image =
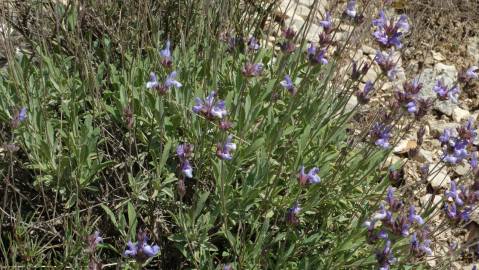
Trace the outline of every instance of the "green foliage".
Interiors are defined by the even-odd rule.
[[[125,47],[115,34],[85,38],[85,45],[76,44],[74,36],[82,31],[74,4],[54,9],[65,19],[60,40],[67,40],[73,53],[45,42],[36,44],[35,57],[29,59],[25,56],[11,63],[0,79],[0,118],[5,128],[9,125],[13,108],[28,107],[28,119],[2,139],[19,145],[23,154],[14,166],[29,178],[16,180],[27,182],[24,196],[35,196],[28,209],[19,208],[15,216],[30,218],[28,222],[15,224],[16,233],[2,230],[2,252],[5,265],[56,265],[84,268],[88,262],[84,249],[86,236],[98,228],[105,238],[105,244],[100,246],[102,262],[120,265],[127,261],[121,257],[126,241],[135,241],[137,229],[144,227],[161,247],[161,255],[147,263],[167,269],[185,268],[213,269],[231,262],[236,269],[347,269],[372,265],[371,250],[366,246],[362,223],[371,212],[371,206],[384,191],[383,174],[377,169],[388,153],[373,147],[359,139],[352,145],[347,132],[353,112],[346,112],[345,107],[352,93],[333,80],[338,68],[337,57],[327,66],[310,66],[301,52],[288,56],[264,48],[257,54],[238,51],[228,53],[226,45],[216,39],[224,23],[237,23],[236,31],[252,32],[256,29],[263,9],[247,18],[240,15],[251,7],[238,5],[236,1],[160,1],[161,5],[197,5],[179,16],[170,30],[175,48],[173,58],[182,88],[172,89],[165,96],[145,88],[149,73],[156,72],[162,81],[170,71],[159,65],[159,36],[168,36],[164,23],[152,24],[150,40],[141,25],[132,24],[139,34],[137,39],[130,31],[121,37],[130,37]],[[195,97],[205,97],[214,88],[224,100],[234,126],[231,132],[238,147],[232,161],[222,161],[215,157],[215,145],[225,140],[226,134],[214,123],[191,112]],[[178,181],[183,180],[174,148],[183,141],[194,144],[193,166],[194,178],[184,179],[187,188],[185,197],[176,195]],[[300,165],[321,168],[322,183],[300,188],[296,179]],[[246,61],[261,62],[265,67],[264,75],[257,78],[245,78],[240,71]],[[279,85],[285,74],[290,74],[298,88],[298,95],[292,96]],[[297,201],[302,207],[298,225],[288,224],[287,210]],[[56,231],[54,246],[36,227]],[[143,23],[156,20],[155,7],[148,6]],[[58,218],[65,221],[55,225],[59,230],[36,224]],[[108,15],[120,5],[109,1],[102,11]],[[2,169],[2,177],[16,178]],[[118,10],[128,10],[128,16],[134,12],[123,5]],[[180,31],[194,25],[194,31]],[[44,212],[35,214],[41,208]]]

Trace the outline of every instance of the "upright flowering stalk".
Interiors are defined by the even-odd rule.
[[[425,230],[420,230],[419,233],[414,232],[411,237],[410,243],[411,251],[414,255],[419,257],[422,256],[426,255],[431,256],[432,254],[432,249],[430,248],[431,240],[427,238],[429,233],[426,228]]]
[[[261,75],[263,70],[263,65],[260,63],[251,63],[247,62],[243,67],[242,72],[245,77],[256,77]]]
[[[473,122],[470,118],[465,125],[457,128],[458,136],[452,136],[452,131],[446,128],[439,138],[443,148],[443,155],[442,157],[445,162],[452,164],[456,164],[469,157],[468,148],[472,146],[473,142],[477,135],[477,133],[473,126]]]
[[[393,254],[391,247],[391,241],[387,240],[384,247],[381,251],[376,252],[376,257],[379,267],[380,270],[389,270],[391,265],[395,263],[396,259]]]
[[[282,52],[288,54],[289,54],[293,53],[296,49],[296,45],[293,41],[294,37],[295,37],[296,33],[292,28],[287,28],[282,30],[282,36],[283,36],[285,40],[281,43],[280,47]]]
[[[294,96],[296,94],[297,90],[293,83],[293,82],[290,76],[289,75],[285,75],[284,80],[280,82],[280,85],[284,88],[290,92],[290,94]]]
[[[26,120],[27,116],[27,109],[26,107],[22,107],[21,109],[16,111],[11,121],[12,128],[16,128],[19,127],[20,123]]]
[[[188,159],[191,157],[193,150],[194,146],[190,144],[186,143],[179,145],[176,150],[178,158],[179,158],[181,163],[180,167],[182,172],[184,176],[188,178],[192,178],[193,176],[193,168],[192,168]]]
[[[237,150],[236,149],[236,144],[232,142],[233,135],[229,135],[224,143],[218,143],[217,146],[216,154],[220,159],[225,160],[230,160],[233,158],[232,155],[231,151]]]
[[[307,54],[309,59],[311,63],[316,64],[324,64],[322,65],[328,64],[328,61],[325,55],[326,54],[326,50],[324,49],[320,49],[315,47],[313,43],[310,43],[310,47],[307,50]]]
[[[295,202],[292,206],[292,207],[288,209],[286,216],[286,222],[292,225],[298,225],[300,221],[299,218],[299,214],[301,210],[300,204],[297,202]]]
[[[216,119],[220,119],[224,118],[227,114],[226,108],[225,104],[223,100],[216,100],[217,93],[213,90],[205,99],[197,98],[195,100],[195,104],[192,110],[197,114],[203,115],[205,117],[210,120]]]
[[[362,91],[361,91],[358,89],[355,94],[360,104],[367,104],[369,101],[370,100],[369,93],[373,91],[374,90],[374,86],[372,82],[371,81],[367,81]]]
[[[450,88],[445,85],[444,80],[437,80],[435,86],[434,85],[433,90],[437,95],[440,100],[449,100],[449,99],[455,103],[457,103],[457,99],[459,92],[459,87],[456,85],[454,85]]]
[[[392,81],[396,79],[397,77],[397,73],[396,62],[393,57],[394,51],[391,50],[389,53],[384,53],[380,51],[377,51],[374,59],[381,69],[384,74]]]
[[[142,263],[148,259],[155,256],[159,253],[160,247],[155,244],[148,244],[148,238],[147,233],[140,230],[137,235],[137,242],[135,243],[128,241],[126,250],[124,252],[124,256],[134,258],[137,262]]]
[[[384,149],[389,148],[390,144],[389,145],[389,140],[391,136],[390,132],[391,128],[385,125],[380,123],[375,123],[377,124],[374,124],[370,132],[370,136],[375,145],[379,146]]]
[[[313,167],[306,175],[305,171],[305,167],[301,165],[300,170],[298,176],[298,184],[299,182],[300,186],[304,186],[307,184],[317,184],[321,182],[321,178],[317,175],[319,173],[320,169],[316,167]]]
[[[355,60],[354,62],[353,60],[352,64],[351,79],[354,81],[358,81],[361,76],[366,74],[368,72],[369,68],[370,67],[368,63],[363,63],[358,66]]]
[[[161,64],[165,67],[170,69],[173,63],[172,60],[172,56],[170,48],[170,44],[171,45],[169,40],[167,40],[164,49],[160,50]]]
[[[247,43],[248,47],[249,50],[251,51],[255,51],[259,50],[260,46],[259,42],[258,41],[255,37],[250,37]]]
[[[382,46],[386,48],[394,47],[398,48],[402,48],[401,38],[405,32],[409,32],[409,27],[408,20],[406,15],[401,15],[399,19],[396,23],[391,19],[390,21],[383,10],[381,10],[378,19],[373,20],[373,25],[376,26],[376,30],[373,35],[378,43]]]
[[[418,106],[417,97],[418,94],[422,88],[422,84],[421,82],[420,84],[418,79],[416,79],[411,82],[407,82],[407,81],[403,83],[403,91],[395,91],[394,95],[396,100],[397,103],[398,101],[398,105],[406,108],[408,112],[413,114],[417,112],[419,110]]]
[[[146,84],[146,88],[151,89],[157,90],[160,94],[166,94],[172,87],[177,88],[181,88],[182,84],[178,81],[176,79],[177,75],[177,71],[172,71],[167,77],[164,83],[159,82],[156,74],[153,72],[150,73],[150,79]]]
[[[343,13],[344,15],[350,18],[355,18],[357,14],[356,7],[356,1],[354,0],[349,0],[347,3],[346,8]]]

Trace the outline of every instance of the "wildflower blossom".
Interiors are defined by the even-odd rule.
[[[423,225],[424,223],[424,221],[420,215],[416,214],[415,208],[414,206],[410,206],[409,210],[409,214],[408,218],[410,223],[414,223],[415,222],[420,225]]]
[[[303,166],[301,166],[300,171],[298,177],[298,181],[301,186],[303,186],[307,184],[307,183],[312,184],[316,184],[321,182],[321,178],[316,174],[319,173],[320,169],[316,167],[311,168],[307,174],[305,172],[305,167]]]
[[[19,109],[21,110],[17,110],[15,113],[11,122],[11,124],[13,128],[17,128],[20,124],[22,122],[26,120],[27,116],[27,108],[25,107],[23,107]]]
[[[449,88],[445,85],[444,80],[437,80],[437,81],[434,87],[433,86],[433,90],[437,95],[440,100],[449,100],[449,99],[455,103],[457,103],[457,97],[459,93],[459,88],[456,84],[450,88]]]
[[[307,54],[310,61],[315,64],[324,64],[322,65],[328,64],[328,61],[326,57],[325,56],[326,50],[324,49],[319,49],[315,47],[313,43],[310,43],[310,47],[307,50]]]
[[[323,29],[326,33],[330,33],[333,29],[333,24],[331,14],[330,12],[326,12],[325,16],[326,17],[322,19],[324,20],[320,20],[319,24],[323,27]]]
[[[193,112],[200,114],[211,120],[215,118],[221,119],[227,115],[225,104],[223,100],[216,100],[217,93],[213,90],[205,99],[195,98],[195,104],[193,107]]]
[[[184,176],[188,178],[192,178],[193,176],[193,168],[192,168],[188,159],[192,154],[193,149],[193,145],[185,143],[186,144],[181,144],[177,147],[176,151],[181,163],[180,167],[182,172]]]
[[[287,39],[290,40],[294,38],[296,34],[296,31],[292,28],[286,28],[282,30],[282,36]]]
[[[362,76],[360,75],[364,75],[368,72],[369,68],[369,64],[365,62],[366,63],[362,63],[358,68],[356,61],[353,61],[352,64],[351,79],[355,81],[356,81]]]
[[[390,144],[389,143],[390,135],[391,137],[390,131],[390,127],[386,126],[385,125],[380,123],[375,123],[370,132],[370,135],[375,144],[375,145],[379,146],[383,148],[389,148]]]
[[[247,63],[245,64],[242,70],[243,75],[247,77],[256,77],[261,75],[263,70],[263,65],[260,63],[256,63],[256,64],[247,62],[249,63]]]
[[[160,50],[161,63],[163,66],[168,68],[172,66],[172,56],[170,48],[170,44],[171,45],[169,40],[167,40],[165,46],[166,47],[162,50]]]
[[[284,80],[280,82],[280,85],[287,90],[294,96],[296,93],[296,88],[293,83],[290,76],[289,75],[285,75]]]
[[[88,248],[89,252],[94,252],[96,248],[97,244],[101,243],[103,242],[103,238],[100,235],[99,231],[95,231],[94,233],[88,236],[87,240],[88,244]]]
[[[250,37],[247,43],[248,47],[248,49],[252,51],[256,51],[259,50],[260,46],[258,40],[254,37]]]
[[[387,240],[385,244],[384,248],[376,253],[376,257],[379,267],[380,270],[389,270],[391,265],[395,263],[396,262],[396,258],[394,256],[392,252],[391,245],[391,241]]]
[[[424,99],[422,98],[420,98],[415,100],[415,108],[414,115],[417,120],[421,119],[423,117],[427,114],[431,107],[432,107],[433,103],[432,99],[428,98]]]
[[[216,154],[220,159],[225,160],[230,160],[233,158],[231,153],[230,152],[234,150],[236,150],[236,144],[232,142],[232,135],[229,135],[226,140],[223,144],[217,144],[217,147]]]
[[[150,73],[150,78],[148,82],[146,84],[146,88],[158,90],[161,94],[165,94],[166,93],[173,87],[177,88],[181,88],[182,84],[176,80],[177,75],[177,71],[172,71],[167,77],[164,83],[160,83],[158,80],[157,75],[153,72]]]
[[[393,47],[400,48],[402,47],[401,41],[400,39],[405,32],[409,31],[409,26],[406,15],[401,15],[399,19],[396,23],[391,19],[390,21],[383,10],[381,10],[378,19],[373,20],[373,25],[377,28],[373,35],[378,43],[383,46],[387,48]]]
[[[295,202],[292,207],[288,209],[286,217],[286,221],[290,224],[295,225],[299,224],[299,218],[298,216],[301,210],[299,203]]]
[[[229,121],[226,119],[221,119],[220,123],[219,124],[219,128],[224,131],[225,131],[229,130],[232,126],[233,124]]]
[[[457,190],[457,185],[455,181],[451,181],[450,185],[451,185],[450,189],[449,190],[445,192],[445,194],[447,201],[453,202],[460,206],[462,206],[464,203],[460,197]]]
[[[423,255],[425,254],[430,256],[431,254],[432,256],[432,251],[430,247],[431,241],[432,240],[427,239],[423,239],[421,242],[418,238],[417,233],[413,233],[413,234],[411,237],[411,242],[410,240],[411,247],[411,251],[418,255]]]
[[[360,104],[364,104],[368,103],[370,99],[369,94],[370,92],[374,90],[374,86],[372,82],[371,81],[367,81],[362,91],[357,90],[356,94],[355,94]]]
[[[394,194],[394,190],[391,186],[387,189],[387,193],[385,201],[388,203],[390,209],[395,212],[399,211],[402,207],[403,206],[403,202],[395,197]]]
[[[467,68],[466,74],[466,78],[470,80],[474,79],[478,79],[479,77],[479,73],[478,75],[479,69],[479,67],[475,66],[473,66],[468,69]]]
[[[182,84],[176,80],[177,74],[177,72],[176,71],[172,71],[167,77],[165,81],[165,85],[168,89],[172,87],[179,88],[183,87],[182,86]]]
[[[392,50],[388,53],[384,53],[380,51],[377,51],[374,59],[381,69],[384,74],[392,81],[392,80],[396,79],[397,75],[396,61],[395,61],[393,56],[394,52]]]
[[[344,12],[344,14],[352,18],[355,18],[357,14],[356,7],[356,1],[354,0],[349,0],[347,4],[346,8]]]
[[[160,249],[159,245],[153,244],[148,244],[148,238],[147,233],[140,230],[137,235],[137,241],[135,244],[128,240],[126,251],[125,249],[124,255],[128,257],[134,257],[138,262],[142,262],[147,260],[148,258],[153,257],[157,255]]]

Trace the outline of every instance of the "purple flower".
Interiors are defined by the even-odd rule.
[[[477,72],[479,71],[479,67],[475,66],[473,66],[468,69],[467,69],[466,73],[466,77],[468,80],[477,79],[478,79],[479,76]]]
[[[248,47],[249,50],[253,51],[257,51],[260,47],[258,40],[254,37],[250,37],[250,38],[247,43]]]
[[[399,211],[402,207],[403,206],[403,202],[395,197],[394,194],[394,189],[391,187],[390,186],[387,190],[387,192],[385,200],[388,204],[391,211],[395,212]]]
[[[443,80],[437,80],[437,81],[434,87],[433,86],[433,90],[437,95],[440,100],[449,100],[449,99],[455,103],[457,103],[457,97],[459,93],[459,88],[456,84],[450,88],[448,88],[445,84]]]
[[[296,88],[293,83],[290,76],[289,75],[285,75],[284,80],[280,82],[280,85],[287,90],[294,96],[296,93]]]
[[[402,46],[400,39],[404,32],[409,31],[409,25],[407,20],[407,16],[401,15],[398,21],[394,25],[394,21],[388,19],[383,10],[381,10],[379,14],[379,18],[372,21],[373,25],[377,27],[377,28],[373,35],[378,43],[387,48],[393,47],[393,46],[397,48],[401,48]]]
[[[18,115],[18,119],[20,122],[24,122],[22,121],[26,120],[27,116],[27,109],[26,107],[22,107],[19,112]]]
[[[236,149],[236,144],[232,143],[232,135],[229,135],[226,140],[223,144],[217,144],[217,149],[216,154],[220,159],[225,160],[230,160],[233,158],[231,153],[229,152]]]
[[[325,17],[319,23],[323,28],[325,32],[331,32],[333,24],[332,19],[330,12],[326,12]]]
[[[100,235],[99,231],[95,231],[94,233],[88,236],[88,246],[89,252],[94,252],[96,248],[97,244],[101,243],[103,242],[103,238]]]
[[[124,256],[131,257],[135,258],[137,261],[142,262],[149,258],[157,255],[160,249],[159,246],[154,244],[150,245],[148,243],[148,237],[145,232],[140,230],[137,235],[138,240],[135,244],[128,240],[127,247],[124,253]]]
[[[188,178],[192,178],[193,176],[193,169],[190,164],[188,160],[184,160],[181,165],[181,170],[184,176],[186,176]]]
[[[305,172],[305,167],[303,166],[301,166],[300,171],[298,177],[298,181],[301,186],[303,186],[307,184],[307,183],[312,184],[317,184],[321,182],[321,178],[316,174],[319,173],[320,169],[316,167],[311,168],[307,174]]]
[[[321,49],[321,50],[315,47],[313,43],[310,43],[310,47],[307,50],[307,54],[310,61],[315,64],[324,64],[322,65],[328,64],[328,61],[325,56],[326,51],[325,49]]]
[[[412,101],[406,104],[406,105],[408,112],[413,113],[417,112],[417,106],[415,101]]]
[[[456,164],[460,162],[464,159],[468,157],[469,155],[466,148],[467,146],[467,142],[462,140],[458,140],[456,137],[453,141],[452,138],[447,145],[446,144],[444,153],[445,152],[442,157],[444,161],[452,164]]]
[[[172,57],[170,47],[170,42],[171,41],[167,40],[165,46],[166,47],[162,50],[160,50],[161,64],[165,67],[170,68],[172,65]]]
[[[294,38],[296,34],[297,33],[293,30],[295,29],[290,28],[286,28],[282,30],[282,34],[284,38],[290,40]]]
[[[419,255],[421,255],[425,254],[430,256],[431,254],[432,256],[432,251],[430,247],[429,247],[431,243],[431,240],[427,239],[425,239],[421,242],[419,241],[416,233],[414,233],[411,238],[411,242],[410,240],[411,246],[411,250],[415,253]]]
[[[182,86],[182,84],[176,80],[175,80],[177,76],[177,72],[176,71],[172,71],[167,77],[164,84],[168,89],[172,87],[179,88],[183,87]]]
[[[356,9],[356,1],[354,0],[349,0],[348,2],[345,10],[344,13],[345,14],[348,16],[352,18],[356,17],[357,12]]]
[[[299,224],[299,218],[298,216],[301,210],[301,208],[298,202],[295,202],[292,207],[288,209],[286,217],[286,221],[290,224],[295,225]]]
[[[146,88],[151,89],[155,89],[159,87],[160,83],[158,81],[157,75],[153,72],[151,72],[150,75],[150,79],[146,84]]]
[[[359,89],[356,93],[356,96],[358,100],[359,103],[364,104],[368,103],[370,99],[369,97],[369,93],[374,90],[374,84],[370,81],[368,80],[365,84],[363,91],[359,91]]]
[[[410,206],[409,210],[409,214],[408,218],[410,223],[414,223],[415,222],[420,225],[423,225],[424,223],[424,221],[420,215],[416,214],[415,208],[414,206]]]
[[[451,137],[451,129],[448,128],[447,127],[439,137],[439,141],[444,144],[450,143],[449,142],[449,141]]]
[[[263,70],[263,65],[260,63],[258,63],[254,64],[249,62],[245,64],[242,70],[243,75],[247,77],[256,77],[261,75]]]
[[[216,92],[212,91],[205,99],[195,98],[195,104],[193,107],[193,112],[200,114],[211,120],[216,118],[221,119],[227,115],[225,104],[223,100],[216,101]]]
[[[376,257],[379,267],[380,270],[388,270],[390,266],[396,262],[396,260],[394,256],[393,255],[391,247],[391,241],[387,240],[384,247],[382,251],[376,253]]]
[[[478,152],[476,151],[474,151],[471,156],[470,164],[472,168],[473,169],[477,169],[478,167]]]
[[[397,76],[396,61],[395,61],[393,56],[394,52],[390,51],[391,52],[385,54],[381,51],[377,51],[374,59],[376,62],[380,67],[383,73],[387,75],[387,76],[391,81],[395,80]]]
[[[457,186],[455,181],[451,181],[450,186],[451,184],[450,190],[445,192],[446,199],[449,201],[452,201],[456,203],[457,205],[462,206],[464,203],[460,197],[457,191]]]
[[[390,144],[389,143],[389,139],[391,135],[390,132],[390,128],[380,123],[375,123],[370,132],[370,135],[375,144],[376,145],[381,147],[385,149],[389,148]]]
[[[380,204],[379,209],[371,218],[372,221],[384,220],[388,217],[391,216],[391,213],[388,213],[390,212],[386,210],[383,204]]]

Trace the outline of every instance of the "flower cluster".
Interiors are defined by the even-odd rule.
[[[359,103],[362,104],[367,104],[369,101],[370,100],[369,93],[373,91],[374,89],[374,85],[371,81],[367,81],[364,86],[364,87],[362,91],[358,89],[356,90],[355,94]]]
[[[156,74],[153,72],[150,73],[150,79],[146,84],[146,88],[151,89],[157,90],[160,94],[166,94],[172,87],[177,88],[181,88],[182,84],[178,81],[176,79],[177,75],[177,71],[172,71],[167,77],[163,83],[159,82]]]
[[[365,75],[368,71],[370,67],[370,66],[367,62],[360,64],[359,68],[356,61],[353,61],[352,64],[351,80],[355,81],[359,80],[361,76]]]
[[[155,244],[148,244],[148,237],[145,231],[139,230],[137,237],[137,242],[135,243],[128,241],[126,250],[124,252],[124,256],[134,258],[138,262],[143,262],[150,258],[155,256],[159,253],[160,247]]]
[[[440,100],[450,100],[454,102],[455,103],[457,103],[457,99],[459,92],[459,87],[458,85],[454,85],[451,87],[447,87],[449,86],[445,85],[444,80],[437,80],[435,86],[434,85],[433,90],[437,95]]]
[[[373,25],[377,28],[373,35],[378,43],[383,47],[388,48],[392,47],[401,48],[402,46],[401,42],[401,38],[405,32],[409,32],[409,27],[408,20],[407,16],[401,15],[396,23],[388,18],[382,9],[379,14],[379,18],[372,21]]]
[[[230,160],[233,158],[231,152],[232,151],[236,150],[236,144],[232,142],[233,135],[229,135],[224,143],[218,143],[217,146],[216,154],[220,159],[225,160]]]
[[[397,73],[396,62],[394,58],[394,51],[390,50],[389,53],[384,53],[378,50],[376,54],[374,59],[379,66],[382,72],[392,81],[396,79],[397,77]]]
[[[160,51],[161,64],[166,68],[171,68],[173,63],[172,58],[172,56],[170,48],[171,45],[169,40],[167,40],[164,49]]]
[[[21,109],[16,111],[11,121],[11,124],[12,128],[16,128],[19,127],[20,123],[26,120],[27,116],[27,109],[26,107],[22,107]]]
[[[379,146],[384,149],[389,148],[390,144],[389,145],[389,140],[391,136],[391,127],[381,123],[375,123],[371,129],[369,134],[372,141],[373,141],[375,145]]]
[[[211,92],[207,97],[203,99],[199,98],[195,98],[195,104],[192,110],[196,113],[202,115],[210,120],[216,119],[214,118],[220,119],[224,118],[227,114],[225,103],[223,100],[216,100],[217,95],[215,91],[211,91]]]
[[[358,14],[358,13],[356,9],[356,0],[349,0],[347,3],[345,10],[343,12],[343,17],[348,19],[351,20],[356,23],[360,23],[363,22],[364,18],[365,17],[361,14]]]
[[[297,202],[295,202],[292,206],[292,207],[288,209],[286,216],[286,222],[292,225],[298,225],[300,221],[299,218],[299,214],[301,210],[300,204]]]
[[[261,75],[263,71],[263,64],[259,63],[253,63],[247,62],[243,67],[242,72],[245,77],[257,77]]]
[[[293,41],[294,37],[296,36],[296,32],[291,28],[286,28],[282,30],[282,36],[284,37],[284,41],[280,44],[281,51],[285,53],[289,54],[293,53],[296,49],[296,45]]]
[[[380,240],[384,240],[385,244],[384,249],[375,253],[380,269],[388,269],[395,261],[391,248],[392,241],[396,241],[403,237],[409,237],[412,232],[411,243],[411,249],[417,255],[431,254],[432,252],[429,247],[430,242],[427,238],[428,232],[427,228],[423,226],[425,222],[421,216],[417,214],[414,206],[405,207],[403,201],[395,197],[393,188],[389,186],[386,196],[385,201],[387,205],[381,204],[378,211],[372,215],[371,219],[367,220],[364,224],[367,230],[367,239],[369,243],[374,243]]]
[[[443,148],[443,152],[442,159],[447,163],[452,164],[456,164],[469,157],[468,147],[469,148],[471,147],[473,142],[477,135],[477,133],[473,126],[473,120],[469,119],[465,125],[460,127],[456,129],[458,135],[453,137],[453,131],[450,129],[445,129],[439,138]]]
[[[180,160],[181,164],[181,171],[184,176],[188,178],[192,178],[193,176],[193,169],[190,164],[189,159],[192,155],[193,150],[194,146],[190,144],[186,143],[182,144],[180,144],[176,149],[176,151],[177,155]]]
[[[294,96],[296,94],[297,90],[290,76],[289,75],[285,75],[284,80],[280,82],[280,85],[288,91],[290,92],[290,94]]]
[[[321,182],[321,178],[317,175],[319,173],[320,169],[316,167],[311,168],[307,174],[305,172],[305,167],[301,165],[300,170],[298,176],[298,184],[299,182],[300,186],[304,186],[308,184],[317,184]]]
[[[479,200],[479,190],[476,185],[472,185],[468,187],[461,185],[457,190],[457,185],[455,181],[451,181],[450,189],[446,191],[444,195],[445,197],[444,212],[445,210],[446,215],[450,220],[458,222],[462,221],[465,222],[469,221],[472,210],[474,206]]]

